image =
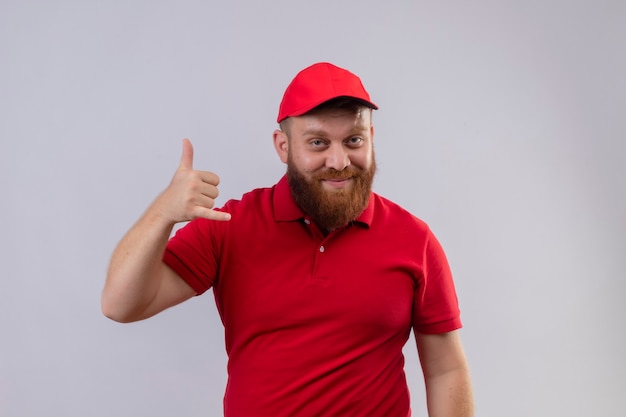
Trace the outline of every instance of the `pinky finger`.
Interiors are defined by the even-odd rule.
[[[203,218],[216,221],[230,221],[231,217],[230,213],[215,210],[206,208],[198,208],[197,218]]]

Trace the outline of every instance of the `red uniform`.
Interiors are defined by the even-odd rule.
[[[292,200],[286,177],[273,187],[254,190],[244,195],[241,200],[227,202],[222,210],[232,214],[232,221],[226,222],[197,219],[178,231],[168,244],[164,259],[199,295],[213,286],[217,306],[224,326],[228,364],[228,382],[224,399],[224,412],[227,417],[360,416],[407,416],[409,412],[409,393],[404,374],[402,349],[412,329],[424,333],[448,332],[461,327],[458,305],[450,270],[442,248],[426,224],[392,202],[372,192],[367,209],[351,224],[325,236]]]

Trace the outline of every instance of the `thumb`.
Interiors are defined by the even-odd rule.
[[[193,170],[193,147],[189,139],[184,138],[183,141],[183,149],[179,167],[179,169],[184,169]]]

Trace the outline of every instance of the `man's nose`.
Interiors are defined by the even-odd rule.
[[[334,170],[340,171],[344,169],[350,165],[350,159],[347,151],[340,145],[332,145],[328,150],[326,161],[326,167],[336,169]]]

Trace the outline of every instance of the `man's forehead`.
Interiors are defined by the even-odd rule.
[[[294,122],[293,127],[302,134],[323,134],[333,132],[360,133],[368,131],[371,125],[369,117],[359,116],[352,114],[344,114],[343,116],[334,114],[335,115],[307,115],[294,118]]]
[[[371,123],[371,110],[366,108],[360,108],[355,110],[341,109],[328,109],[320,111],[311,112],[301,116],[293,117],[293,119],[302,125],[322,125],[351,124],[356,128],[368,128]]]

